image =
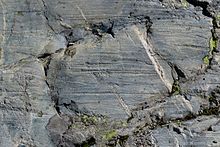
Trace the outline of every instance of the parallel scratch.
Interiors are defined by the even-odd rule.
[[[170,92],[172,89],[172,84],[165,78],[164,71],[157,58],[154,56],[155,54],[151,46],[146,40],[146,33],[144,33],[140,32],[138,28],[135,25],[134,30],[135,32],[139,38],[149,57],[152,63],[153,64],[156,71],[162,81],[168,89]]]
[[[77,8],[80,12],[85,21],[87,21],[87,20],[81,8],[77,5],[76,6]]]
[[[112,88],[113,92],[117,98],[117,99],[122,107],[129,117],[131,117],[132,114],[131,111],[126,103],[125,103],[123,98],[117,93],[115,88],[112,86],[111,85],[111,90]]]

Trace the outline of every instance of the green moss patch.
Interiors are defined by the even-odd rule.
[[[68,127],[69,131],[77,132],[79,131],[83,133],[86,137],[89,133],[90,134],[96,139],[96,144],[103,146],[109,146],[122,145],[126,144],[126,143],[128,136],[124,135],[125,136],[122,136],[118,134],[118,130],[122,129],[123,128],[127,128],[128,126],[126,120],[114,121],[105,116],[97,115],[79,114],[79,115],[71,117],[71,123]],[[91,145],[95,141],[88,141],[88,140],[80,144],[80,146],[84,146],[86,147]]]
[[[38,117],[42,117],[43,116],[43,112],[41,111],[40,110],[37,114]]]
[[[211,64],[210,63],[210,60],[208,55],[207,54],[204,58],[203,56],[203,63],[207,65]]]
[[[87,126],[90,125],[96,125],[98,122],[98,117],[94,116],[82,115],[81,117],[81,121]]]
[[[172,88],[171,94],[173,95],[177,95],[181,93],[181,88],[180,90],[179,82],[178,81],[174,81]]]
[[[211,52],[217,49],[218,47],[218,40],[212,37],[211,37],[209,42],[210,52]]]
[[[104,134],[103,139],[107,140],[108,141],[109,141],[117,137],[118,134],[116,130],[112,130],[108,131],[108,132]]]
[[[219,113],[219,106],[217,107],[212,107],[203,109],[203,111],[199,114],[202,115],[218,115]]]
[[[182,7],[186,8],[189,7],[189,3],[185,0],[181,0]]]
[[[215,28],[217,27],[218,29],[220,27],[219,24],[220,26],[219,21],[220,23],[220,13],[216,13],[213,18],[213,21],[212,22]]]

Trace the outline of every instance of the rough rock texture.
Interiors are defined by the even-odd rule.
[[[0,147],[85,147],[89,146],[100,147],[108,146],[125,147],[136,147],[159,146],[163,147],[184,146],[220,146],[220,120],[219,116],[220,98],[220,49],[219,45],[220,29],[220,0],[128,0],[124,1],[110,0],[0,0],[0,125]]]

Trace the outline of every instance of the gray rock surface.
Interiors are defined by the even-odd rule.
[[[0,115],[0,147],[70,147],[105,146],[128,147],[138,146],[142,147],[151,146],[171,147],[176,146],[220,146],[219,123],[220,89],[220,56],[219,52],[220,20],[220,0],[129,0],[125,1],[109,0],[15,0],[0,0]]]

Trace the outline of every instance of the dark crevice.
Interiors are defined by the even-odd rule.
[[[51,55],[53,54],[49,53],[46,53],[39,55],[37,58],[44,62],[44,71],[46,78],[47,76],[47,74],[49,69],[49,65],[51,61]]]
[[[178,67],[179,66],[173,63],[168,61],[169,62],[167,62],[171,69],[172,69],[172,74],[171,72],[172,76],[172,77],[174,81],[178,80],[178,81],[182,79],[186,79],[186,75],[185,74],[181,69],[182,68]],[[176,72],[177,78],[175,75]]]
[[[186,0],[187,2],[195,7],[201,7],[203,9],[202,12],[203,15],[208,17],[212,18],[212,14],[210,13],[208,9],[209,3],[205,1],[193,0]]]
[[[45,18],[47,22],[48,27],[55,33],[55,31],[51,25],[49,21],[48,15],[49,11],[48,13],[48,8],[45,1],[43,0],[42,1],[44,8],[44,13],[43,13]]]
[[[212,115],[219,115],[219,108],[220,106],[214,106],[216,107],[211,107],[205,108],[202,110],[201,110],[199,115],[209,115],[207,116]]]
[[[45,54],[41,54],[36,58],[41,59],[46,58],[52,55],[51,53],[43,53]]]
[[[147,30],[147,35],[152,34],[152,32],[151,28],[153,24],[153,23],[150,17],[148,16],[143,17],[146,19],[145,24],[145,26]]]
[[[178,80],[182,79],[186,79],[186,76],[182,70],[176,65],[173,66],[173,67],[175,70],[178,76]]]
[[[54,103],[54,107],[58,114],[62,114],[61,113],[59,106],[59,95],[58,91],[56,91],[54,87],[50,85],[49,84],[51,98]]]
[[[114,22],[112,22],[110,27],[108,28],[106,33],[110,34],[114,39],[115,37],[115,33],[113,32]]]
[[[182,94],[180,84],[180,82],[184,82],[187,78],[185,74],[177,65],[170,62],[168,62],[168,66],[169,65],[171,69],[171,73],[174,83],[173,81],[172,89],[170,95],[171,97],[171,95],[175,95]]]
[[[61,113],[59,106],[57,106],[56,102],[54,107],[58,114],[60,115]]]
[[[114,39],[115,37],[115,33],[113,32],[114,22],[115,21],[110,21],[110,19],[107,23],[99,22],[101,23],[94,24],[90,24],[90,28],[91,28],[93,34],[99,37],[100,37],[104,36],[102,34],[106,33],[111,35]]]
[[[81,113],[81,112],[78,106],[75,101],[70,100],[72,101],[69,103],[63,103],[63,106],[67,109],[71,111],[72,111],[77,114],[80,113]]]
[[[206,71],[207,68],[211,68],[210,67],[210,65],[212,65],[213,56],[214,52],[218,52],[217,49],[218,35],[217,37],[216,30],[217,26],[218,28],[217,19],[215,15],[211,13],[211,10],[209,10],[209,3],[205,1],[193,0],[186,0],[187,2],[195,7],[201,7],[202,9],[202,14],[207,17],[212,18],[212,22],[213,26],[212,26],[213,28],[211,30],[211,34],[212,34],[211,38],[209,42],[210,43],[209,46],[210,44],[209,54],[204,57],[203,56],[203,61],[207,66],[208,67],[204,70]],[[213,44],[215,44],[217,45],[213,47]]]
[[[92,30],[92,34],[93,34],[101,38],[102,36],[98,31],[97,29],[93,28]]]
[[[48,73],[50,62],[51,64],[52,56],[54,54],[48,53],[43,53],[45,54],[40,54],[37,58],[41,60],[43,64],[45,76],[46,77],[45,81],[50,91],[51,98],[54,103],[54,107],[58,114],[60,114],[60,108],[58,107],[58,103],[59,99],[58,92],[56,92],[53,86],[49,84],[47,77],[48,79]]]
[[[64,36],[67,42],[67,47],[71,46],[73,43],[76,43],[83,40],[85,36],[84,31],[86,31],[82,28],[78,28],[76,29],[67,29],[60,32],[60,34]]]
[[[181,134],[181,130],[179,128],[175,127],[173,127],[173,131],[177,133],[177,134]]]
[[[88,147],[92,146],[96,144],[96,139],[93,137],[88,138],[86,141],[85,141],[79,144],[75,144],[74,143],[75,147]]]
[[[118,138],[119,142],[118,140],[120,146],[123,147],[127,146],[125,145],[129,137],[129,135],[120,136],[119,134]]]

